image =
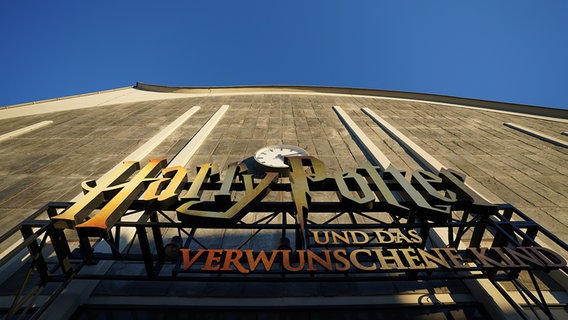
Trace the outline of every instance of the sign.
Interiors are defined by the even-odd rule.
[[[442,225],[449,222],[453,211],[460,210],[486,218],[497,212],[497,207],[481,198],[464,183],[465,177],[453,170],[443,170],[437,174],[422,170],[415,170],[407,181],[404,172],[392,166],[385,169],[368,164],[351,171],[328,175],[325,163],[312,156],[288,156],[285,160],[290,169],[289,178],[281,178],[277,172],[251,173],[244,162],[230,164],[221,178],[218,165],[209,163],[198,166],[195,179],[189,183],[187,171],[184,167],[166,167],[166,159],[153,159],[141,169],[139,162],[127,162],[100,181],[86,181],[81,184],[86,195],[60,214],[51,217],[55,227],[76,229],[81,237],[109,237],[111,230],[136,200],[149,210],[176,210],[178,219],[184,227],[229,228],[236,225],[245,215],[261,206],[271,205],[265,199],[270,192],[285,192],[291,194],[292,202],[271,204],[295,215],[300,236],[296,238],[297,250],[279,248],[275,250],[205,249],[179,248],[182,265],[176,272],[226,272],[243,274],[281,272],[289,273],[310,272],[361,272],[476,271],[535,269],[550,270],[565,267],[567,262],[557,253],[542,247],[526,245],[512,246],[508,244],[492,248],[474,247],[458,250],[457,246],[440,248],[425,248],[430,224]],[[407,219],[407,224],[375,226],[374,230],[354,229],[343,230],[315,228],[308,226],[308,215],[331,211],[347,211],[384,212]],[[336,201],[322,203],[312,201],[313,192],[335,193]],[[200,197],[205,190],[214,191],[213,201],[205,201]]]
[[[566,261],[560,256],[551,250],[543,247],[523,247],[511,248],[503,247],[501,248],[469,248],[459,251],[454,248],[433,248],[429,249],[413,248],[391,248],[385,249],[379,248],[347,250],[343,249],[330,250],[325,249],[318,252],[310,250],[273,250],[269,252],[262,251],[227,249],[201,249],[194,251],[187,249],[181,249],[183,260],[183,271],[189,271],[200,258],[205,259],[197,269],[203,271],[214,271],[231,272],[236,271],[243,274],[254,272],[270,272],[277,260],[281,271],[290,272],[341,272],[354,271],[377,272],[440,271],[535,269],[551,270],[566,266]]]
[[[228,166],[222,182],[218,165],[209,163],[197,167],[197,174],[193,182],[188,182],[186,169],[182,167],[165,167],[166,159],[153,159],[141,170],[138,162],[127,162],[99,182],[92,180],[81,183],[86,195],[64,212],[51,218],[57,227],[75,229],[86,234],[104,236],[108,232],[139,196],[148,206],[177,211],[179,220],[189,226],[198,225],[230,225],[237,222],[252,208],[266,197],[273,190],[288,192],[292,194],[299,223],[304,230],[304,220],[311,208],[311,192],[324,191],[336,193],[339,204],[359,208],[388,210],[396,214],[407,215],[412,212],[426,221],[447,221],[452,208],[466,203],[471,206],[484,208],[486,213],[491,213],[496,207],[487,202],[465,185],[463,176],[451,170],[442,170],[438,175],[421,169],[413,172],[411,181],[406,180],[404,172],[392,166],[386,169],[367,164],[355,170],[328,176],[324,163],[313,156],[295,156],[285,158],[290,167],[289,182],[278,182],[278,172],[268,172],[260,179],[255,179],[244,163],[234,163]],[[214,202],[201,201],[200,196],[204,189],[217,190]],[[235,191],[244,191],[244,196],[236,201],[230,200]],[[95,215],[86,220],[97,208],[101,208]]]

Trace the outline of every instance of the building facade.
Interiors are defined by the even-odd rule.
[[[0,204],[2,265],[1,308],[8,319],[20,317],[91,319],[141,319],[202,317],[226,319],[273,318],[323,319],[410,318],[470,319],[567,318],[568,200],[568,111],[469,99],[389,91],[317,87],[182,88],[139,84],[133,87],[0,109]]]

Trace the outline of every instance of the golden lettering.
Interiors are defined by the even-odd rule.
[[[498,255],[502,262],[503,261],[508,266],[506,267],[516,268],[520,267],[524,264],[523,262],[519,260],[515,261],[512,260],[501,247],[493,247],[495,248],[491,248],[491,253],[496,254]],[[523,265],[526,266],[528,265]]]
[[[346,271],[350,269],[351,268],[351,264],[349,260],[347,258],[347,254],[346,250],[342,249],[338,250],[334,250],[333,252],[333,256],[339,263],[335,263],[335,269],[338,271]]]
[[[408,231],[408,233],[412,239],[411,242],[414,243],[422,243],[422,238],[421,238],[416,230],[411,229],[411,230]]]
[[[253,253],[253,250],[244,250],[249,264],[250,271],[255,271],[258,265],[261,263],[263,264],[266,271],[270,271],[275,260],[279,252],[282,252],[282,250],[276,250],[272,251],[271,257],[269,259],[264,251],[260,251],[255,260]]]
[[[381,168],[373,166],[369,163],[367,163],[361,167],[357,169],[357,172],[367,178],[368,182],[373,184],[377,189],[376,195],[379,200],[387,203],[392,210],[400,214],[407,214],[409,209],[399,204],[392,192],[388,187],[380,174]]]
[[[83,231],[89,235],[104,234],[120,217],[126,207],[134,200],[134,196],[143,192],[142,200],[156,203],[161,208],[168,208],[174,205],[178,206],[178,216],[182,222],[192,223],[219,224],[235,223],[270,191],[269,185],[277,180],[278,174],[269,171],[259,184],[255,184],[253,176],[247,173],[247,166],[243,163],[232,163],[228,167],[223,181],[218,187],[214,203],[202,203],[200,198],[206,182],[214,184],[219,180],[219,167],[215,164],[207,163],[197,167],[197,175],[186,191],[182,194],[187,183],[187,170],[180,166],[162,169],[163,178],[155,178],[158,172],[165,164],[165,159],[154,159],[129,182],[125,180],[140,168],[138,162],[128,162],[97,183],[93,181],[86,181],[82,183],[86,195],[66,211],[52,218],[57,228],[73,228],[85,220],[92,211],[108,201],[106,208],[87,223],[82,225]],[[311,200],[310,189],[316,186],[328,188],[335,182],[335,189],[342,201],[351,204],[372,206],[375,198],[374,191],[379,201],[386,201],[390,207],[389,212],[407,213],[409,209],[400,205],[386,183],[397,184],[394,188],[406,201],[410,201],[421,217],[428,220],[445,221],[448,217],[448,208],[437,208],[429,203],[413,185],[404,178],[404,173],[391,165],[385,170],[368,164],[354,172],[350,171],[335,175],[333,180],[327,177],[325,163],[314,157],[306,156],[286,157],[285,161],[290,167],[290,186],[296,209],[296,219],[302,231],[300,242],[307,240],[305,233],[305,224]],[[457,199],[453,194],[464,195],[468,200],[470,190],[464,185],[460,176],[447,170],[438,176],[425,171],[416,171],[413,176],[414,181],[432,201],[448,203]],[[245,192],[245,196],[232,205],[231,196],[237,175],[241,179]],[[422,239],[414,232],[407,234],[399,234],[392,242],[420,243]],[[363,233],[351,233],[351,240],[357,243],[368,241]],[[436,187],[450,185],[447,195],[442,196]],[[391,236],[384,233],[384,238],[378,237],[380,243],[391,243]],[[336,238],[336,241],[349,241]]]
[[[449,258],[453,265],[455,269],[466,269],[470,267],[468,265],[464,263],[463,258],[462,256],[458,254],[457,250],[454,248],[435,248],[430,251],[440,251],[444,253]]]
[[[403,255],[409,266],[409,269],[413,270],[420,269],[425,269],[426,267],[422,262],[420,257],[417,253],[413,248],[402,248],[398,250],[403,254]]]
[[[394,243],[395,239],[395,238],[390,232],[382,230],[374,231],[374,232],[377,238],[378,243],[381,244],[387,244]]]
[[[375,263],[371,263],[370,265],[366,266],[360,263],[357,257],[358,254],[364,254],[370,257],[371,257],[372,254],[370,250],[364,249],[359,249],[352,251],[350,254],[350,260],[352,265],[356,268],[360,270],[367,271],[373,271],[377,269],[377,267]]]
[[[180,251],[182,255],[183,261],[184,269],[187,270],[192,266],[203,253],[207,251],[208,250],[203,249],[199,249],[196,255],[194,255],[191,259],[190,254],[191,249],[187,249],[183,248]]]
[[[499,262],[494,260],[487,256],[486,255],[487,248],[468,248],[467,250],[471,255],[473,257],[479,261],[483,267],[488,268],[503,267],[506,265],[504,265]]]
[[[348,232],[344,231],[343,230],[342,235],[335,231],[331,231],[332,239],[333,239],[332,243],[335,244],[341,244],[339,243],[350,244]]]
[[[310,231],[312,232],[315,243],[320,245],[324,245],[329,243],[329,231],[325,231],[321,232],[325,237],[323,241],[319,239],[318,233],[319,235],[320,231]]]
[[[352,243],[358,245],[362,245],[367,244],[370,240],[369,235],[368,237],[367,233],[360,231],[349,231],[350,235],[351,233]],[[359,236],[363,239],[361,241],[358,236]]]
[[[445,184],[451,184],[450,190],[456,193],[457,199],[461,200],[466,199],[470,202],[475,206],[485,209],[481,212],[488,214],[496,213],[498,209],[496,205],[490,203],[469,187],[464,183],[466,177],[463,177],[455,171],[448,169],[442,169],[439,174],[442,178],[442,182]]]
[[[387,271],[410,270],[465,269],[471,267],[464,262],[462,255],[469,254],[476,258],[471,261],[483,269],[508,268],[512,269],[530,266],[523,264],[515,264],[510,257],[511,252],[516,254],[514,259],[529,261],[531,265],[543,268],[556,268],[565,266],[566,262],[562,257],[549,249],[538,247],[518,247],[514,249],[508,248],[503,251],[499,248],[469,248],[462,252],[458,252],[455,248],[433,248],[429,251],[418,248],[364,249],[357,249],[350,252],[344,249],[315,251],[309,250],[299,250],[295,252],[288,250],[273,250],[269,256],[264,250],[256,253],[252,250],[224,249],[199,249],[193,256],[190,249],[181,248],[184,270],[189,270],[197,261],[200,257],[204,257],[205,262],[201,270],[209,272],[228,272],[237,271],[242,274],[248,274],[261,268],[261,272],[270,272],[280,254],[282,268],[288,272],[316,271],[345,272],[354,269],[364,271]],[[503,264],[489,256],[494,253],[501,257],[506,257],[507,264]]]
[[[187,170],[179,165],[174,167],[169,167],[161,171],[164,178],[162,178],[153,182],[149,185],[142,198],[146,201],[157,201],[163,207],[167,207],[175,204],[182,189],[188,181],[187,176]]]
[[[566,260],[561,256],[555,252],[550,249],[542,247],[526,247],[525,250],[533,253],[539,257],[546,265],[546,267],[551,268],[561,268],[566,266]],[[522,247],[518,249],[523,249]]]
[[[202,223],[207,224],[214,224],[216,223],[225,224],[229,222],[236,222],[254,206],[258,202],[266,196],[270,192],[269,185],[278,178],[278,172],[267,172],[266,175],[257,186],[252,189],[245,189],[245,196],[237,201],[237,202],[224,212],[201,210],[202,201],[190,201],[179,206],[176,210],[178,214],[178,219],[183,222],[194,224]],[[252,183],[250,187],[252,188]]]
[[[542,261],[530,251],[526,250],[529,248],[520,247],[515,250],[506,247],[502,249],[508,254],[508,255],[516,260],[520,266],[526,267],[529,265],[525,262],[529,262],[533,264],[541,267],[545,267],[545,262]]]
[[[367,205],[368,208],[372,208],[375,197],[367,182],[363,176],[354,172],[348,171],[349,172],[339,173],[334,176],[338,191],[337,192],[340,201],[353,205]],[[348,180],[352,185],[356,185],[356,190],[353,191],[349,189]],[[357,197],[353,195],[357,192]]]
[[[412,242],[409,238],[404,235],[404,233],[399,230],[397,230],[396,233],[396,243],[412,243]]]
[[[231,265],[235,266],[235,268],[241,273],[245,273],[243,274],[249,273],[249,270],[245,269],[241,264],[239,260],[242,258],[243,254],[244,253],[240,250],[232,249],[229,249],[225,250],[225,257],[223,265],[223,267],[219,270],[224,271],[230,271],[232,270]]]
[[[422,170],[417,170],[413,172],[411,182],[418,187],[418,191],[424,191],[428,196],[427,200],[431,203],[450,204],[455,203],[457,199],[455,193],[450,190],[445,190],[444,195],[441,194],[435,186],[439,186],[442,185],[442,178],[430,172]]]
[[[436,250],[437,249],[432,249],[430,253],[424,250],[417,247],[417,251],[426,265],[425,269],[436,269],[439,267],[437,266],[442,266],[446,268],[447,269],[451,269],[451,267],[448,263],[443,257],[440,251]],[[431,254],[433,251],[436,255]]]
[[[290,260],[290,255],[293,255],[292,251],[288,250],[282,250],[282,264],[285,270],[292,272],[296,272],[301,271],[304,269],[305,263],[305,250],[297,250],[297,254],[299,261],[298,260],[298,265],[297,267],[293,267]]]
[[[215,182],[219,181],[219,169],[217,164],[206,163],[197,167],[197,174],[188,191],[180,198],[187,200],[193,200],[195,201],[200,200],[200,196],[202,192],[202,184],[206,181]]]
[[[204,265],[201,270],[206,271],[216,271],[220,269],[221,254],[223,253],[223,249],[210,249],[206,251],[208,252],[207,257]]]
[[[442,209],[431,206],[424,198],[404,177],[404,172],[397,169],[391,164],[384,172],[384,179],[394,179],[404,191],[406,195],[406,197],[411,199],[415,209],[417,209],[421,217],[437,222],[446,222],[450,216],[449,213],[449,208]]]
[[[291,182],[292,194],[296,208],[296,218],[303,236],[301,240],[306,241],[305,226],[305,221],[307,218],[309,205],[311,201],[309,182],[315,182],[325,180],[327,176],[326,167],[322,161],[312,156],[294,156],[292,157],[286,157],[285,162],[290,168],[290,173],[289,177]]]
[[[219,203],[225,204],[229,204],[231,200],[231,188],[236,177],[239,175],[245,174],[247,172],[247,168],[245,164],[236,162],[228,165],[223,182],[220,189],[218,193],[215,194],[215,201]]]
[[[389,270],[394,269],[398,270],[405,269],[409,269],[404,264],[400,257],[399,257],[397,253],[397,249],[387,249],[386,251],[382,251],[379,249],[372,249],[378,259],[380,264],[380,268],[383,270]],[[390,264],[389,261],[394,262],[394,265]],[[389,251],[390,256],[385,254]]]
[[[323,253],[325,258],[321,258],[318,254],[310,250],[306,250],[308,266],[307,271],[317,271],[317,270],[314,266],[314,260],[320,265],[326,269],[326,270],[331,271],[332,269],[332,263],[330,254],[330,250],[322,250],[322,254]]]
[[[73,228],[78,224],[85,220],[91,212],[100,206],[105,201],[111,199],[116,196],[119,191],[125,187],[126,179],[136,171],[140,169],[139,162],[131,161],[127,161],[107,176],[102,178],[98,181],[92,180],[85,181],[81,184],[85,195],[74,204],[62,213],[51,218],[54,222],[55,227],[60,228]],[[147,166],[153,169],[145,171],[144,174],[151,175],[154,169],[165,164],[165,159],[153,159]],[[141,184],[140,178],[131,183],[131,189],[138,189]],[[143,179],[148,178],[145,175]]]
[[[155,181],[155,177],[166,164],[166,159],[151,159],[148,164],[133,177],[130,181],[125,183],[120,186],[120,191],[117,192],[99,212],[90,219],[86,221],[76,225],[77,231],[89,236],[99,236],[104,238],[108,237],[108,232],[127,210],[130,205],[144,189],[144,183],[151,181]],[[97,192],[100,190],[96,187],[89,192]]]

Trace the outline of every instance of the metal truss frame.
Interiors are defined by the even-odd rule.
[[[171,212],[149,207],[142,201],[135,201],[126,214],[141,213],[137,221],[119,221],[107,239],[94,239],[82,235],[70,240],[69,233],[54,227],[49,217],[59,214],[74,203],[68,202],[50,202],[0,238],[0,244],[21,232],[22,240],[0,260],[0,267],[21,259],[23,254],[29,254],[20,288],[14,294],[13,305],[4,313],[6,318],[38,318],[68,284],[75,279],[108,280],[167,281],[214,281],[229,282],[252,281],[266,282],[281,281],[301,282],[306,281],[391,281],[447,279],[488,279],[494,284],[510,282],[524,299],[523,303],[536,315],[538,310],[553,319],[552,313],[533,270],[529,268],[514,269],[496,268],[492,270],[471,268],[466,271],[406,271],[372,272],[350,271],[339,274],[320,271],[291,274],[283,269],[264,273],[244,275],[237,272],[224,272],[214,278],[200,270],[189,272],[181,269],[182,257],[172,258],[166,254],[164,237],[169,230],[183,240],[179,247],[208,249],[198,234],[201,229],[219,229],[219,227],[190,227],[174,220]],[[310,211],[306,224],[307,230],[417,230],[424,241],[412,245],[423,249],[433,245],[429,235],[431,229],[446,230],[447,239],[443,239],[451,247],[459,249],[460,243],[466,243],[467,247],[539,246],[542,240],[554,244],[567,255],[568,245],[511,205],[497,205],[497,211],[486,214],[466,206],[453,210],[451,219],[445,222],[422,221],[418,214],[399,215],[379,206],[368,210],[356,210],[337,203],[315,202],[310,205]],[[361,246],[356,244],[332,244],[318,245],[309,235],[305,247],[296,219],[293,202],[260,202],[253,211],[258,214],[254,219],[241,219],[238,223],[222,229],[246,229],[250,234],[242,239],[240,244],[229,249],[241,249],[266,229],[280,235],[280,239],[287,239],[282,245],[315,251],[337,247],[345,248]],[[88,274],[83,267],[103,260],[122,261],[144,264],[145,275]],[[527,314],[502,286],[496,286],[522,318],[529,319]],[[121,252],[121,231],[127,228],[135,228],[135,236]],[[110,254],[97,252],[93,244],[99,241],[106,241],[112,250]],[[518,279],[521,272],[527,272],[537,295]],[[47,295],[47,299],[40,303],[36,300],[40,294]],[[567,266],[558,270],[565,278],[568,273]],[[287,238],[294,233],[295,239]],[[365,247],[374,246],[366,243]]]

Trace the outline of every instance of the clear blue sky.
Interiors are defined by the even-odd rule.
[[[215,86],[285,84],[355,87],[430,93],[561,108],[568,108],[568,1],[526,1],[522,0],[496,1],[279,1],[126,1],[31,1],[1,1],[0,9],[0,106],[134,85],[136,81],[155,84],[181,86]]]

